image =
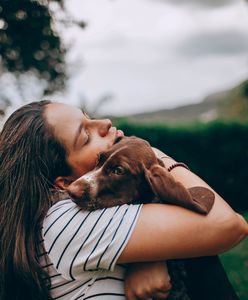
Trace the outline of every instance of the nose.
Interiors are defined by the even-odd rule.
[[[112,123],[111,120],[107,119],[102,119],[100,120],[92,120],[94,121],[97,128],[98,132],[101,137],[105,137],[108,133],[110,128],[112,127]]]

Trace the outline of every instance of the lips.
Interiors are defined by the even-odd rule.
[[[124,134],[122,130],[118,130],[116,129],[115,139],[114,144],[118,143],[124,136]]]
[[[114,144],[118,141],[123,137],[124,137],[124,133],[123,131],[118,129],[115,127],[111,127],[111,128],[110,130],[114,137],[114,139],[113,144]]]
[[[123,137],[124,136],[124,132],[121,130],[116,130],[116,137]]]

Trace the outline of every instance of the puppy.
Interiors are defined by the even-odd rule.
[[[214,193],[208,189],[203,187],[194,187],[187,189],[179,182],[175,181],[172,175],[165,169],[163,163],[155,155],[149,143],[142,139],[135,137],[122,137],[109,150],[101,153],[95,169],[91,172],[81,177],[68,186],[67,191],[73,200],[81,207],[88,210],[93,210],[125,204],[151,203],[167,203],[181,206],[201,214],[207,214],[210,210],[214,202]]]

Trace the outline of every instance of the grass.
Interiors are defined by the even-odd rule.
[[[221,260],[224,266],[229,278],[241,300],[248,300],[248,237],[237,246],[228,252],[221,255]],[[247,212],[242,215],[246,218],[248,222],[248,214]]]

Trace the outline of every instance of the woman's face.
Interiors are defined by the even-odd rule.
[[[63,144],[67,150],[68,154],[67,160],[73,171],[73,180],[92,170],[95,166],[99,153],[108,149],[114,144],[116,138],[123,135],[122,131],[118,130],[114,127],[109,119],[97,120],[91,119],[78,108],[59,103],[54,103],[46,105],[45,116],[48,123],[54,130],[55,135]]]

